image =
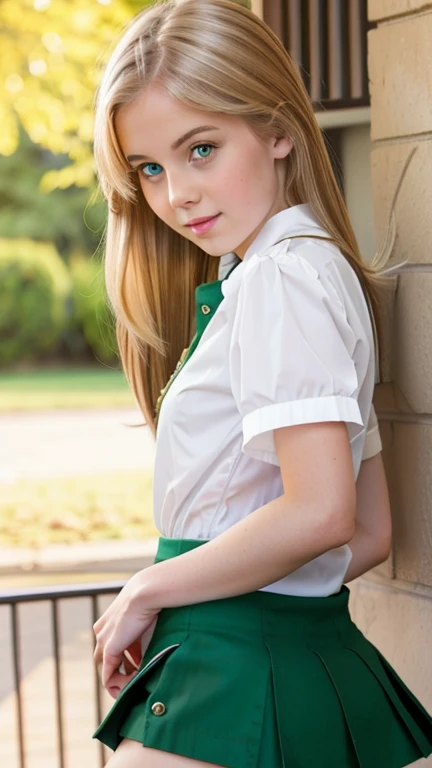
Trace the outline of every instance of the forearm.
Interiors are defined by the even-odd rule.
[[[356,529],[353,539],[348,543],[352,553],[352,558],[350,564],[344,577],[345,584],[361,576],[387,559],[389,552],[390,542],[381,542],[376,536],[365,530],[361,524],[357,523]]]
[[[316,504],[312,507],[295,507],[282,496],[260,508],[216,538],[178,557],[159,563],[140,573],[140,585],[138,597],[148,607],[162,608],[180,606],[229,597],[254,591],[282,578],[323,553],[348,541],[352,537],[351,516],[342,517],[324,510],[322,505]]]

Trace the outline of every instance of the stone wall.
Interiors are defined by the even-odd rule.
[[[432,237],[432,6],[419,0],[369,0],[368,16],[379,25],[368,34],[368,57],[371,99],[372,179],[376,242],[381,243],[387,229],[391,201],[403,167],[413,147],[417,149],[409,166],[395,209],[396,238],[392,263],[408,262],[400,270],[396,289],[387,303],[385,323],[386,334],[383,377],[384,382],[378,386],[375,399],[384,446],[384,454],[392,501],[393,523],[393,550],[388,562],[352,586],[353,616],[366,634],[383,652],[427,708],[432,710]],[[418,765],[432,766],[430,759]]]

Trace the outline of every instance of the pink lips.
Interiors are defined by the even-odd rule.
[[[221,214],[217,214],[217,215],[208,219],[202,220],[196,220],[196,223],[186,225],[190,227],[194,234],[203,234],[209,231],[213,226]]]

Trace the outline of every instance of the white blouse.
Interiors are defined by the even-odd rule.
[[[345,421],[350,439],[354,472],[357,479],[361,461],[381,451],[381,442],[372,400],[375,381],[375,360],[373,334],[366,301],[356,274],[335,245],[310,236],[328,236],[314,218],[310,206],[298,205],[280,212],[267,221],[237,267],[235,253],[220,259],[221,301],[214,301],[215,284],[204,284],[196,290],[198,328],[200,311],[208,322],[196,348],[172,382],[162,403],[157,432],[154,478],[154,513],[156,526],[163,537],[210,540],[257,509],[284,493],[272,430],[291,425],[330,421]],[[352,556],[348,544],[327,552],[277,582],[262,588],[269,591],[300,596],[326,596],[339,591]]]

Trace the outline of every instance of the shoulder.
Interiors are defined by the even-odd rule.
[[[285,296],[292,300],[315,296],[326,296],[334,306],[344,310],[353,302],[360,303],[364,302],[363,293],[356,274],[337,246],[330,241],[309,237],[286,240],[250,256],[247,261],[240,264],[221,286],[225,298],[244,299],[248,293],[253,302],[256,293],[263,299],[268,291],[275,298]]]
[[[345,259],[335,246],[308,238],[292,240],[252,255],[232,273],[227,282],[227,302],[232,319],[232,331],[229,349],[229,365],[231,386],[238,409],[244,419],[244,450],[252,456],[277,463],[272,431],[281,427],[329,421],[346,421],[351,439],[359,434],[363,421],[358,402],[359,392],[367,375],[371,349],[363,323],[349,305],[349,291],[346,286],[350,279],[344,277]]]

